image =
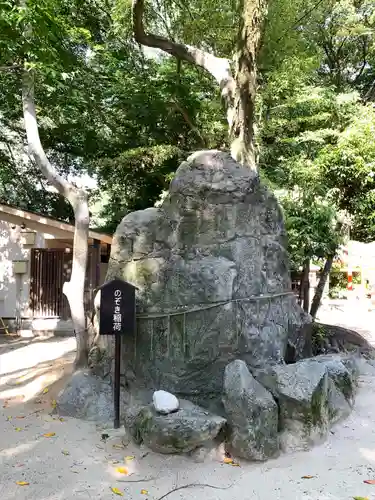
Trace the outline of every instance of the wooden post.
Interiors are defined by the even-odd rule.
[[[121,335],[134,335],[136,326],[135,301],[135,293],[136,287],[120,279],[114,279],[101,286],[99,331],[100,335],[115,335],[115,356],[114,379],[114,389],[113,393],[114,399],[114,427],[117,429],[120,425],[120,388],[121,366]]]

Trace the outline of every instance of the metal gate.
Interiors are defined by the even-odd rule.
[[[63,292],[63,286],[64,282],[69,281],[72,268],[72,249],[44,249],[31,249],[30,288],[30,307],[34,318],[58,318],[65,320],[70,319],[70,311],[68,302]],[[92,273],[86,271],[85,288],[85,304],[86,308],[91,307],[93,298]],[[89,253],[87,271],[90,271],[93,265],[93,255],[90,248]]]

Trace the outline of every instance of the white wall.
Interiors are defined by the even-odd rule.
[[[29,306],[30,263],[31,246],[23,246],[21,239],[21,229],[18,225],[12,230],[13,225],[6,222],[0,221],[0,316],[4,318],[15,318],[18,300],[20,304],[20,312],[22,317],[30,317]],[[16,275],[13,271],[13,260],[23,260],[27,261],[27,273],[23,275]],[[44,248],[47,235],[39,233],[36,233],[36,239],[35,248]]]

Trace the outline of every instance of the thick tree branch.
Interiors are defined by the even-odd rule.
[[[143,19],[144,15],[144,0],[133,0],[133,28],[135,40],[140,44],[150,47],[159,49],[177,58],[198,66],[202,67],[213,76],[220,86],[224,97],[229,93],[233,93],[234,88],[234,84],[229,61],[228,59],[216,57],[208,52],[183,44],[175,42],[163,37],[145,32]]]
[[[34,77],[32,71],[24,71],[23,78],[22,94],[23,104],[23,111],[28,145],[30,155],[41,170],[43,174],[47,179],[58,191],[62,195],[70,200],[71,196],[72,186],[64,179],[59,175],[49,161],[45,153],[42,145],[40,139],[37,122],[34,95]]]
[[[18,65],[14,64],[15,65],[4,66],[0,66],[0,72],[7,72],[20,70],[24,67],[22,65]]]
[[[201,141],[203,147],[207,147],[207,142],[206,140],[199,130],[194,124],[190,118],[186,110],[181,107],[177,101],[173,99],[171,102],[176,111],[180,112],[184,120],[193,132],[198,136]]]
[[[84,305],[84,290],[86,270],[88,258],[88,238],[90,218],[87,193],[83,190],[78,189],[62,177],[58,173],[48,159],[41,144],[37,121],[34,97],[34,80],[33,71],[24,70],[22,85],[23,115],[30,155],[50,184],[70,202],[74,211],[75,221],[75,229],[73,243],[73,257],[71,277],[69,282],[64,283],[63,292],[68,300],[77,341],[77,349],[75,363],[76,367],[86,367],[88,360],[88,344]]]
[[[366,67],[367,63],[367,58],[368,52],[367,54],[368,45],[367,40],[366,38],[362,39],[362,60],[363,60],[359,71],[355,78],[353,83],[356,84],[358,83]]]

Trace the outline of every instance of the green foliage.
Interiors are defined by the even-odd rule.
[[[181,159],[197,148],[227,148],[225,117],[214,82],[201,70],[136,46],[131,41],[131,0],[26,0],[26,9],[11,1],[0,0],[0,66],[31,65],[36,73],[36,97],[41,138],[49,158],[63,175],[92,175],[98,184],[91,197],[92,207],[102,227],[112,231],[126,212],[153,205],[167,185]],[[375,80],[374,11],[373,0],[296,0],[273,0],[270,4],[259,64],[260,68],[257,116],[261,175],[276,192],[283,208],[289,233],[289,247],[294,268],[298,268],[306,258],[324,259],[342,239],[337,223],[343,210],[353,218],[352,236],[365,241],[375,238],[374,201],[375,124],[374,109],[365,104]],[[0,199],[26,208],[43,211],[68,221],[71,216],[65,203],[49,190],[32,165],[24,162],[20,93],[20,72],[0,72]],[[146,26],[159,34],[213,51],[219,55],[232,58],[239,24],[239,1],[199,0],[156,0],[146,2]],[[10,153],[8,146],[10,132],[12,137]],[[25,38],[26,25],[32,28]]]
[[[130,211],[143,209],[153,205],[157,200],[161,191],[167,188],[172,175],[184,155],[179,148],[169,145],[159,145],[151,147],[140,147],[126,151],[114,159],[103,159],[98,168],[100,172],[99,193],[105,192],[108,198],[104,203],[99,212],[100,216],[107,220],[106,230],[114,231],[124,215]]]
[[[328,187],[331,188],[331,196],[336,199],[340,207],[348,211],[354,217],[352,235],[362,241],[372,241],[375,237],[375,143],[374,139],[375,129],[375,112],[373,106],[361,106],[357,108],[353,119],[345,130],[341,133],[335,146],[323,150],[318,160]]]

